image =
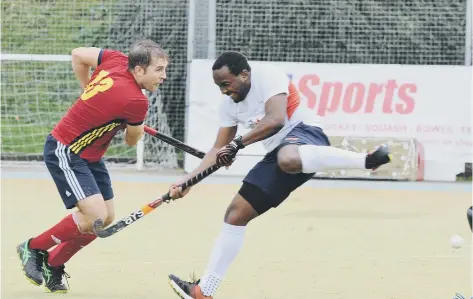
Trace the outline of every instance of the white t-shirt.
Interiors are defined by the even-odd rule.
[[[223,101],[220,106],[220,127],[232,127],[240,124],[246,129],[252,129],[265,115],[265,104],[271,97],[282,93],[286,94],[288,100],[286,118],[284,127],[277,133],[269,138],[261,141],[268,153],[278,146],[291,129],[302,121],[309,125],[319,126],[316,122],[315,113],[311,111],[305,105],[301,105],[299,92],[295,86],[290,80],[285,72],[274,65],[268,64],[263,64],[252,67],[251,72],[251,88],[245,99],[239,103],[235,103],[230,97],[225,95]]]

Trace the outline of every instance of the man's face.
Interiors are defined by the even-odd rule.
[[[135,72],[137,81],[140,86],[150,92],[153,92],[157,90],[159,86],[166,78],[166,70],[168,63],[167,59],[161,58],[153,57],[150,65],[145,69],[139,66],[135,67]]]
[[[237,103],[245,99],[251,87],[250,74],[247,70],[243,70],[240,74],[236,76],[230,72],[230,71],[226,65],[221,68],[213,71],[213,76],[214,82],[220,89],[221,93],[230,96],[235,103]]]

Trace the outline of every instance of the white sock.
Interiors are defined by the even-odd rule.
[[[227,270],[239,252],[243,243],[246,226],[236,226],[224,223],[220,234],[216,240],[206,269],[200,281],[199,286],[201,287],[202,293],[206,296],[213,296]]]
[[[345,150],[330,146],[300,145],[298,148],[299,153],[302,164],[302,173],[313,173],[330,169],[365,169],[365,162],[367,154]]]

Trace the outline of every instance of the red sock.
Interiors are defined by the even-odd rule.
[[[69,240],[73,239],[78,236],[82,235],[73,219],[72,213],[64,218],[58,223],[54,226],[31,240],[29,244],[30,248],[34,249],[47,250],[56,245],[60,242],[65,242]]]
[[[92,241],[96,239],[96,235],[87,234],[83,234],[83,235],[71,240],[64,242],[60,244],[51,251],[49,253],[48,264],[55,267],[63,265],[74,255],[80,250],[84,247],[91,243]]]

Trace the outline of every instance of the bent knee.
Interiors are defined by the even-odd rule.
[[[78,219],[80,227],[82,231],[91,231],[94,223],[97,221],[101,221],[103,225],[109,216],[109,213],[101,195],[97,194],[81,200],[77,203],[77,207],[81,213],[79,213],[83,216]]]
[[[290,145],[283,147],[278,153],[278,165],[283,172],[290,173],[298,173],[302,171],[302,165],[298,150],[297,149],[297,145]]]
[[[239,226],[246,226],[250,221],[258,216],[258,213],[254,209],[249,202],[244,199],[240,194],[237,194],[230,205],[227,209],[224,221],[228,224]]]
[[[87,213],[87,212],[84,213],[85,217],[89,220],[90,223],[94,223],[95,221],[100,220],[104,223],[109,217],[109,212],[105,209],[97,209],[91,213]],[[114,216],[112,215],[111,215],[112,217]]]
[[[93,232],[93,227],[95,222],[100,221],[99,223],[101,222],[103,227],[105,227],[107,222],[109,218],[107,213],[106,212],[102,214],[97,214],[92,216],[83,214],[79,217],[76,216],[78,221],[77,225],[83,233],[89,232]]]

